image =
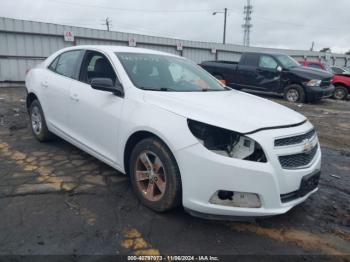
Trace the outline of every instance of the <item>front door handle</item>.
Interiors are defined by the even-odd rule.
[[[70,97],[71,100],[78,102],[79,100],[79,98],[77,94],[72,94]]]

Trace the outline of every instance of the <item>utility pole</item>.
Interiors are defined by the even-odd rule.
[[[251,15],[253,11],[253,7],[251,3],[251,0],[247,0],[247,4],[248,5],[244,6],[244,23],[242,26],[244,30],[243,43],[244,46],[250,46],[250,32],[253,25],[251,23]]]
[[[105,25],[107,27],[107,31],[110,31],[111,24],[111,20],[108,16],[105,20],[104,24],[102,25]]]
[[[310,51],[314,51],[315,42],[313,41],[312,40],[312,44],[310,50]]]
[[[224,8],[224,11],[219,11],[213,12],[212,16],[213,15],[217,15],[216,14],[220,13],[224,14],[224,24],[223,39],[223,44],[226,44],[226,29],[227,21],[228,9],[226,8]]]

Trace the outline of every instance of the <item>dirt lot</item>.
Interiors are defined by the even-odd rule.
[[[1,88],[0,96],[0,255],[117,255],[145,254],[182,255],[252,255],[283,255],[284,260],[294,260],[295,255],[303,255],[303,261],[327,261],[331,259],[341,261],[350,261],[350,102],[326,100],[314,105],[294,105],[275,98],[268,98],[286,105],[306,115],[317,128],[323,152],[323,165],[319,191],[308,200],[284,215],[251,221],[241,222],[209,221],[192,217],[180,209],[164,214],[157,214],[143,207],[137,200],[132,192],[128,179],[99,161],[60,139],[46,144],[38,143],[32,136],[28,127],[24,101],[25,93],[24,88]],[[273,256],[276,261],[280,261],[282,257]],[[228,261],[232,261],[231,257],[222,257]],[[265,261],[271,261],[272,257],[267,257]]]

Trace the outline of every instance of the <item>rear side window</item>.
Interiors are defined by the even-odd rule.
[[[239,63],[240,65],[253,66],[257,66],[257,57],[259,57],[255,54],[251,54],[247,53],[248,54],[244,54],[241,59]]]
[[[263,68],[272,69],[276,69],[278,65],[276,61],[272,57],[268,56],[260,56],[259,63],[259,67]]]
[[[61,75],[71,78],[75,79],[77,70],[78,62],[81,56],[82,51],[80,50],[75,50],[73,51],[69,51],[62,54],[57,58],[56,58],[50,66],[49,69]],[[56,59],[59,59],[58,60],[55,65]]]

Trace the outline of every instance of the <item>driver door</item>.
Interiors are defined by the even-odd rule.
[[[267,55],[260,55],[259,59],[256,77],[256,84],[257,90],[263,91],[266,92],[277,92],[279,89],[281,82],[281,72],[277,70],[277,69],[279,65],[275,59],[271,56]]]
[[[79,81],[77,81],[71,86],[70,93],[69,118],[71,129],[71,134],[80,144],[96,154],[101,156],[113,164],[120,166],[120,160],[117,156],[118,139],[120,122],[124,99],[115,95],[110,92],[102,91],[93,89],[90,85],[92,78],[110,78],[115,82],[117,78],[115,70],[106,55],[96,51],[86,51],[80,70]]]

